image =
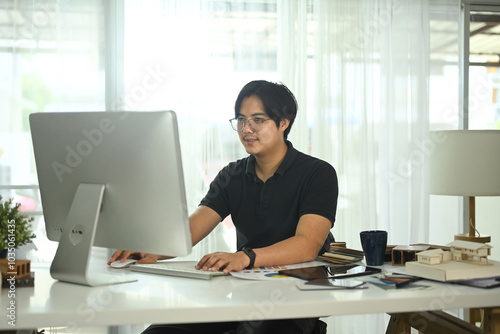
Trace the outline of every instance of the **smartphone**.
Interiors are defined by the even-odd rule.
[[[376,274],[381,272],[381,268],[369,267],[361,265],[343,265],[341,266],[320,266],[292,269],[280,270],[279,273],[285,275],[307,280],[313,280],[322,278],[325,279],[338,279],[362,276]]]
[[[350,288],[354,288],[362,285],[366,283],[362,281],[361,281],[346,279],[337,280],[327,279],[322,278],[320,279],[316,279],[308,281],[304,284],[309,285],[315,285],[330,286],[335,287]]]

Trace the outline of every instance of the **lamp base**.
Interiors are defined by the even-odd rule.
[[[491,237],[488,235],[484,235],[478,236],[470,235],[467,233],[463,233],[465,234],[459,234],[455,235],[455,240],[461,240],[465,241],[483,243],[487,243],[491,242]]]

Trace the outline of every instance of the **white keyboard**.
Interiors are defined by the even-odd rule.
[[[130,266],[130,270],[140,272],[158,274],[163,275],[185,277],[189,278],[206,279],[211,279],[211,277],[228,275],[221,271],[214,271],[216,272],[209,271],[199,270],[194,267],[197,262],[195,261],[169,261],[167,262],[161,262],[153,264],[135,264]]]

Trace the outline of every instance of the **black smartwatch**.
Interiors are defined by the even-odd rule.
[[[254,251],[250,248],[249,247],[245,247],[241,250],[250,258],[250,262],[249,265],[244,269],[252,269],[254,266],[255,261],[256,257],[256,255]]]

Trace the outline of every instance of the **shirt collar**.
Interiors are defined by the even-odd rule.
[[[287,152],[284,159],[274,174],[283,175],[288,168],[292,165],[293,161],[296,156],[298,151],[294,148],[291,142],[287,140],[284,140],[288,148]],[[246,170],[246,174],[252,174],[256,178],[255,164],[256,158],[252,155],[250,155],[247,163]]]

